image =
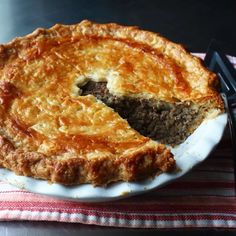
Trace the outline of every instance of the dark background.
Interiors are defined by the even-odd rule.
[[[84,19],[87,19],[102,23],[110,22],[114,22],[126,25],[136,25],[144,29],[157,32],[173,41],[183,44],[188,49],[193,52],[205,52],[209,43],[212,39],[216,39],[226,53],[236,56],[236,1],[224,0],[220,1],[200,0],[196,1],[192,0],[129,0],[25,0],[0,0],[0,43],[5,43],[18,36],[22,36],[31,32],[38,27],[50,27],[56,23],[70,24],[77,23]],[[123,229],[74,224],[50,222],[0,222],[0,236],[7,235],[7,236],[18,235],[94,235],[98,236],[103,235],[143,235],[147,234],[152,235],[156,234],[163,235],[209,235],[210,232],[216,235],[235,235],[234,231],[202,230],[189,229],[184,231],[180,230],[174,231],[168,230],[160,231],[148,229]]]
[[[31,32],[38,27],[50,27],[56,23],[70,24],[77,23],[84,19],[87,19],[102,23],[109,22],[114,22],[126,25],[136,25],[140,27],[151,31],[158,32],[162,35],[174,41],[182,44],[191,51],[196,52],[205,52],[210,41],[214,38],[218,40],[226,53],[236,56],[236,1],[222,0],[223,1],[205,0],[196,1],[192,0],[165,0],[161,1],[155,0],[61,0],[0,0],[0,43],[4,43],[17,36],[22,36]]]

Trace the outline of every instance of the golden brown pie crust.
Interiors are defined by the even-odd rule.
[[[223,104],[219,95],[215,90],[216,76],[203,67],[200,60],[186,52],[181,46],[171,42],[157,34],[141,30],[136,27],[127,27],[114,24],[96,24],[89,21],[83,21],[75,25],[56,25],[49,29],[38,29],[31,34],[14,40],[8,44],[0,45],[0,165],[14,171],[18,174],[65,184],[91,183],[95,185],[104,185],[118,180],[127,181],[136,180],[152,176],[161,171],[171,171],[175,166],[175,162],[169,150],[163,145],[144,137],[130,127],[128,123],[110,108],[91,95],[85,96],[79,96],[79,87],[89,79],[96,81],[106,81],[109,91],[116,96],[123,96],[161,100],[171,103],[189,101],[198,104],[206,104],[209,109],[209,116],[214,116],[223,111]]]

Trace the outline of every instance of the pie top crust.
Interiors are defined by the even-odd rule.
[[[175,163],[171,153],[165,146],[141,135],[130,127],[126,120],[122,119],[118,114],[91,95],[81,96],[79,87],[84,85],[89,79],[97,82],[106,81],[109,92],[119,97],[134,97],[160,100],[172,103],[188,101],[198,104],[207,104],[210,116],[214,116],[223,111],[223,104],[219,95],[215,90],[216,76],[203,67],[200,60],[189,54],[180,46],[154,33],[140,30],[136,27],[127,27],[114,24],[96,24],[89,21],[83,21],[75,25],[56,25],[49,29],[38,29],[31,34],[14,40],[8,44],[0,45],[0,165],[21,174],[64,184],[89,183],[96,185],[102,185],[114,181],[123,180],[128,181],[150,176],[160,171],[167,171],[174,168]]]

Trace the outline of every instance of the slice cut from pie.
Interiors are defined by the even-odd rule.
[[[30,35],[16,39],[8,44],[0,46],[0,165],[14,171],[18,174],[65,184],[91,183],[95,185],[104,185],[116,181],[132,181],[154,176],[162,171],[172,171],[175,167],[175,161],[169,149],[157,141],[173,145],[178,144],[185,140],[204,119],[218,115],[223,109],[223,103],[215,89],[216,76],[204,68],[199,60],[186,52],[183,48],[154,33],[140,30],[135,27],[127,27],[114,24],[98,24],[84,21],[75,25],[56,25],[48,30],[38,29]]]

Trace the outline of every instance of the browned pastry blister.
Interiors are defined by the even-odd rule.
[[[38,29],[31,34],[14,40],[8,44],[0,45],[0,165],[18,174],[69,185],[73,184],[88,183],[95,185],[104,185],[116,181],[132,181],[152,177],[160,172],[173,170],[175,166],[175,161],[170,151],[165,146],[151,139],[159,139],[163,142],[173,145],[183,141],[197,126],[204,119],[214,117],[223,111],[223,103],[214,87],[217,77],[203,67],[200,60],[186,52],[181,46],[171,42],[157,34],[141,30],[136,27],[127,27],[114,24],[97,24],[87,21],[74,25],[56,25],[49,29]],[[144,109],[148,110],[149,123],[155,126],[155,134],[150,134],[152,127],[143,132],[141,128],[148,124],[137,120]],[[85,86],[92,82],[106,85],[98,94],[94,91],[86,92]],[[128,111],[132,106],[134,110],[132,117]],[[128,103],[120,109],[120,101]],[[187,120],[179,124],[178,120]],[[168,134],[167,129],[173,130]]]

